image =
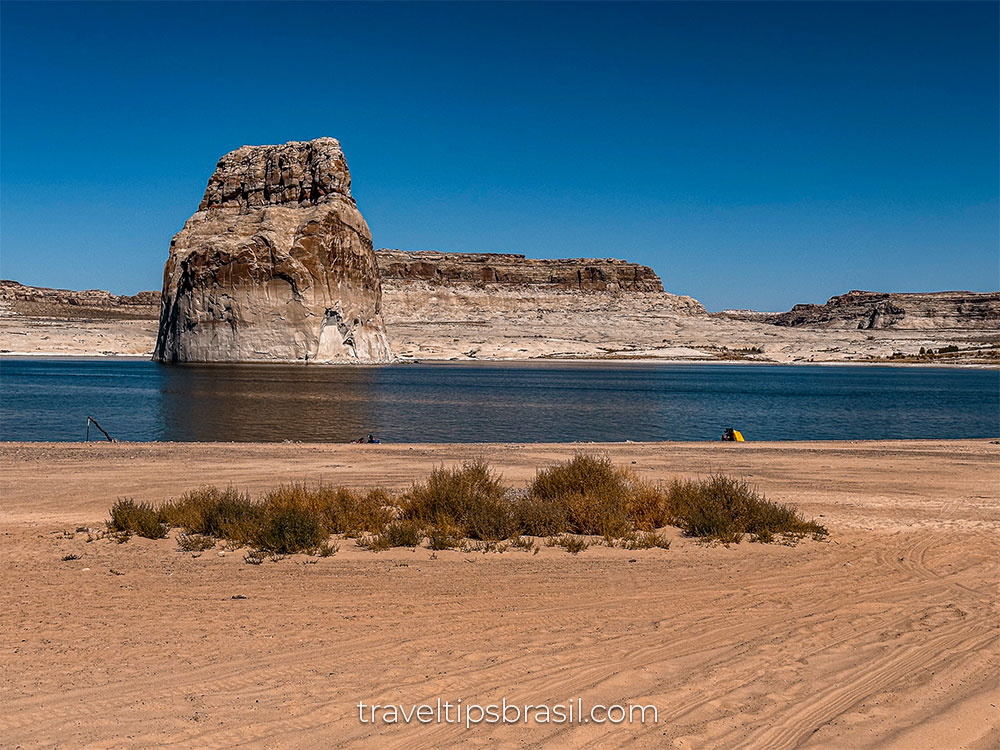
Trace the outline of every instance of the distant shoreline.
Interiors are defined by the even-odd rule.
[[[702,366],[709,365],[732,366],[736,365],[805,367],[812,366],[835,367],[884,367],[903,368],[1000,370],[1000,363],[944,362],[844,361],[805,361],[785,362],[753,360],[676,358],[668,359],[637,357],[594,358],[590,357],[536,357],[532,358],[493,358],[403,359],[389,363],[377,364],[346,362],[277,362],[273,361],[209,362],[176,363],[176,366],[237,366],[250,365],[301,366],[327,368],[386,367],[408,365],[456,365],[479,364],[502,365],[562,365],[567,364],[610,365],[649,364]],[[66,354],[35,352],[1,352],[0,361],[153,361],[149,355],[82,353]]]

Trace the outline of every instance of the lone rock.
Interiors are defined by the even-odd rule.
[[[158,336],[153,359],[168,362],[384,362],[392,358],[381,317],[381,289],[370,231],[350,193],[350,173],[338,140],[324,138],[272,146],[243,146],[220,159],[198,210],[172,240],[165,268]]]

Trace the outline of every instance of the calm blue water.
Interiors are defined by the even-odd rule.
[[[727,426],[737,426],[749,440],[931,438],[991,437],[1000,434],[1000,375],[997,371],[885,367],[543,363],[398,365],[381,367],[227,366],[171,366],[142,361],[0,360],[0,440],[83,440],[87,415],[93,416],[117,439],[143,441],[347,441],[371,432],[389,442],[716,440]]]

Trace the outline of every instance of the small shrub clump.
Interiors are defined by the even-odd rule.
[[[634,492],[636,481],[633,475],[626,470],[615,467],[610,458],[579,454],[568,461],[540,470],[530,488],[530,495],[536,503],[548,503],[557,507],[552,513],[553,518],[561,516],[563,521],[557,531],[617,537],[625,536],[632,528],[628,514],[629,501]]]
[[[546,545],[550,547],[561,546],[574,555],[587,549],[590,545],[588,541],[577,536],[567,534],[556,537],[551,537],[546,540]]]
[[[209,486],[186,493],[178,500],[164,504],[159,509],[160,520],[169,526],[179,527],[188,532],[234,541],[242,545],[251,544],[260,524],[263,514],[262,503],[252,501],[249,495],[238,491],[231,487],[223,490]]]
[[[402,519],[389,522],[379,535],[387,547],[417,547],[423,539],[420,527],[416,522]]]
[[[502,480],[484,460],[476,460],[455,468],[440,467],[433,470],[425,483],[415,483],[402,499],[402,517],[419,523],[455,527],[462,535],[476,540],[493,541],[505,539],[516,533],[517,523]]]
[[[141,537],[152,539],[160,539],[166,536],[167,529],[159,514],[149,503],[137,503],[129,498],[120,498],[112,506],[110,511],[111,519],[107,523],[108,531],[123,534],[134,534]]]
[[[453,525],[446,522],[441,524],[430,527],[427,531],[428,547],[435,551],[460,548],[464,540],[464,537],[460,529]]]
[[[510,547],[514,549],[519,549],[527,551],[537,551],[538,547],[537,543],[531,537],[518,536],[511,540]]]
[[[698,481],[677,481],[670,486],[669,495],[676,523],[687,535],[715,540],[724,543],[737,543],[747,534],[752,541],[771,542],[778,536],[792,540],[808,535],[818,539],[827,536],[827,529],[816,522],[803,519],[793,507],[768,501],[745,481],[720,474],[716,474],[706,479]]]
[[[655,532],[642,532],[629,538],[623,539],[620,546],[624,549],[631,550],[639,550],[655,548],[666,549],[670,548],[670,540],[663,536]]]
[[[182,551],[193,552],[202,552],[215,546],[215,539],[211,537],[200,534],[192,533],[181,533],[177,539],[178,546]]]
[[[321,543],[327,541],[329,535],[324,528],[320,518],[306,508],[293,506],[267,508],[267,513],[253,535],[252,542],[257,548],[267,552],[281,555],[314,551],[318,549]]]

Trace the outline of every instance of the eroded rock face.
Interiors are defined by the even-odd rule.
[[[779,325],[796,327],[807,326],[826,328],[874,330],[881,329],[936,330],[957,329],[983,329],[1000,325],[1000,292],[982,293],[955,291],[924,293],[880,293],[854,290],[846,294],[832,297],[824,305],[808,304],[795,305],[789,312],[767,315],[761,320]]]
[[[618,259],[528,259],[522,254],[484,253],[457,253],[434,251],[404,251],[392,249],[379,249],[376,254],[382,279],[404,282],[423,282],[448,286],[469,284],[482,286],[497,285],[502,288],[526,287],[565,291],[598,291],[663,292],[662,282],[652,268]]]
[[[165,269],[159,329],[154,359],[170,362],[386,362],[391,356],[381,317],[381,288],[369,229],[350,194],[350,174],[338,140],[325,138],[274,146],[245,146],[222,157],[211,178],[198,210],[173,239]]]

